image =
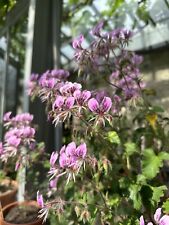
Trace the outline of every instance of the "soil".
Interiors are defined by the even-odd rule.
[[[21,205],[23,206],[16,206],[11,209],[7,214],[5,217],[5,221],[10,223],[21,224],[26,223],[30,223],[36,220],[38,216],[38,211],[40,210],[36,207],[31,205],[32,206],[28,205],[28,206],[23,205],[25,206]]]

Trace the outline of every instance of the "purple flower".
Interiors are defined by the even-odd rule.
[[[155,213],[154,216],[154,220],[157,222],[159,222],[161,215],[161,210],[163,209],[159,208],[158,208]]]
[[[165,215],[160,219],[159,224],[160,225],[168,225],[169,223],[169,216],[167,215]]]
[[[100,37],[101,36],[100,32],[104,24],[103,20],[102,22],[101,20],[91,31],[90,33],[95,36],[96,36]]]
[[[72,142],[68,144],[65,150],[66,154],[66,155],[70,156],[74,156],[76,151],[76,146],[75,142]]]
[[[21,139],[22,138],[17,138],[16,136],[12,136],[10,137],[6,140],[9,146],[10,145],[11,145],[15,147],[18,147],[19,143],[20,145]]]
[[[107,33],[106,35],[107,37],[112,39],[115,40],[120,40],[120,39],[124,41],[128,41],[131,37],[132,36],[132,32],[126,29],[120,28],[118,28],[112,31]]]
[[[30,79],[30,81],[37,81],[39,78],[39,74],[32,73]]]
[[[101,115],[108,112],[112,106],[112,100],[108,97],[104,97],[100,104],[98,102],[95,98],[93,98],[88,101],[88,105],[89,109],[93,112]]]
[[[99,108],[99,104],[97,100],[95,98],[91,98],[88,102],[88,106],[91,111],[97,113],[98,113]]]
[[[165,215],[161,217],[161,208],[158,208],[155,213],[154,215],[154,219],[156,223],[156,224],[161,225],[168,225],[169,223],[169,216],[167,215]],[[140,225],[145,225],[144,219],[142,215],[140,218]],[[152,224],[154,223],[150,222],[146,225],[154,225]]]
[[[74,82],[76,83],[69,82],[66,82],[61,88],[60,86],[60,90],[61,94],[66,95],[70,95],[71,94],[72,95],[76,90],[80,90],[82,87],[82,85],[78,83]]]
[[[161,210],[163,209],[159,208],[158,208],[155,213],[154,215],[154,219],[157,224],[162,225],[168,225],[169,223],[169,216],[167,215],[165,215],[161,217]]]
[[[62,147],[60,151],[59,164],[61,168],[73,168],[71,169],[75,170],[80,167],[82,163],[81,162],[85,157],[87,152],[87,148],[85,143],[82,144],[77,147],[76,146],[75,142],[72,142],[68,144],[67,147],[65,146]]]
[[[51,167],[54,167],[54,165],[56,161],[58,158],[58,153],[56,152],[52,152],[50,159],[50,163]]]
[[[11,117],[10,122],[9,119],[10,113],[8,113],[6,117],[7,120],[6,125],[10,125],[7,128],[7,129],[4,136],[4,145],[2,159],[5,162],[7,162],[8,158],[17,155],[19,159],[22,159],[21,152],[21,148],[25,148],[30,149],[30,146],[35,142],[34,137],[35,133],[35,129],[32,127],[31,126],[31,122],[33,119],[33,115],[26,113],[19,114],[14,117]],[[21,160],[16,163],[15,169],[18,169],[21,164],[22,166],[22,160]]]
[[[140,218],[140,225],[145,225],[144,219],[142,215]]]
[[[11,120],[10,117],[12,113],[13,112],[8,112],[4,114],[3,121],[6,122],[10,121]]]
[[[68,155],[67,157],[66,153],[62,153],[59,158],[59,164],[61,168],[64,168],[70,165],[70,161]]]
[[[0,144],[0,157],[3,153],[3,145],[1,141]]]
[[[112,106],[112,100],[108,97],[104,97],[102,101],[100,107],[101,105],[100,109],[101,108],[100,110],[103,112],[108,112]]]
[[[84,143],[80,145],[79,145],[76,150],[76,156],[84,159],[86,155],[87,151],[87,148],[85,143]]]
[[[18,122],[31,122],[33,119],[33,115],[32,115],[28,113],[21,113],[23,114],[19,114],[12,118],[13,121]]]
[[[143,61],[143,57],[135,54],[134,53],[132,59],[131,57],[131,61],[134,65],[138,65],[142,63]]]
[[[21,165],[19,161],[17,161],[15,165],[15,171],[17,171],[19,169]]]
[[[21,130],[23,137],[24,138],[30,138],[34,136],[35,134],[35,129],[31,127],[27,127],[29,126],[25,127]]]
[[[59,108],[63,106],[64,102],[64,97],[60,96],[57,96],[56,99],[53,104],[53,108]]]
[[[56,70],[57,69],[53,70],[52,69],[51,74],[52,76],[58,79],[67,79],[65,78],[69,77],[70,73],[69,75],[69,72],[62,69],[58,69]]]
[[[42,194],[39,194],[39,190],[37,193],[37,201],[38,205],[42,208],[44,207],[44,203]]]
[[[39,82],[42,87],[45,88],[50,88],[50,89],[54,88],[55,84],[56,84],[56,80],[53,78],[47,79],[44,77],[42,77]]]
[[[84,36],[82,35],[80,35],[80,36],[73,40],[72,45],[74,49],[82,49],[82,46],[81,45],[84,40]]]
[[[74,97],[68,97],[65,101],[65,105],[66,109],[71,109],[73,106],[75,102],[75,101]]]
[[[84,106],[83,105],[87,100],[88,102],[88,100],[91,96],[91,92],[86,90],[82,91],[80,90],[76,90],[73,95],[74,95],[75,98],[77,102],[80,106]]]
[[[49,184],[50,188],[56,188],[58,180],[58,177],[56,177],[56,178],[51,180]]]

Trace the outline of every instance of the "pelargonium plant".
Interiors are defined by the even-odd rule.
[[[15,171],[18,171],[18,180],[19,184],[18,197],[20,202],[24,200],[25,194],[26,172],[26,168],[31,160],[31,152],[35,152],[33,151],[38,148],[38,144],[35,140],[35,129],[32,124],[33,116],[32,114],[26,113],[17,114],[16,116],[12,116],[12,112],[6,112],[3,119],[4,123],[5,132],[4,133],[4,141],[0,143],[0,158],[3,163],[8,163],[6,162],[14,158],[15,164]]]
[[[74,58],[77,64],[77,81],[72,83],[70,73],[62,69],[56,70],[49,70],[42,74],[33,74],[29,84],[29,93],[32,98],[38,97],[47,104],[48,120],[55,125],[61,122],[68,125],[71,132],[71,141],[65,143],[59,152],[52,152],[50,159],[49,181],[51,188],[50,193],[43,197],[39,190],[37,194],[37,201],[41,207],[40,216],[46,220],[48,213],[52,210],[61,218],[59,224],[138,224],[140,215],[140,225],[144,225],[148,220],[150,224],[168,224],[168,215],[160,218],[161,206],[166,214],[168,210],[167,173],[163,170],[167,167],[166,160],[169,160],[168,146],[169,142],[168,135],[168,120],[163,117],[163,109],[158,106],[154,106],[149,103],[147,93],[149,93],[142,79],[139,67],[143,60],[142,57],[126,49],[133,34],[126,29],[117,29],[107,32],[102,29],[105,23],[101,22],[90,31],[93,41],[88,47],[84,49],[84,36],[80,35],[73,41],[72,45],[75,50]],[[154,217],[153,213],[157,207],[160,207]],[[47,198],[46,202],[42,198]],[[164,204],[160,199],[163,198]]]

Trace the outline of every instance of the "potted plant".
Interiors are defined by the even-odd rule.
[[[26,168],[31,158],[31,152],[35,152],[33,151],[38,148],[34,138],[35,133],[35,129],[31,124],[34,117],[28,113],[22,113],[15,116],[11,116],[11,112],[4,114],[4,124],[6,131],[4,136],[4,140],[3,147],[1,151],[1,160],[5,163],[12,158],[15,158],[16,162],[15,166],[15,170],[18,171],[18,202],[11,203],[2,209],[1,224],[5,225],[14,224],[34,224],[32,225],[38,224],[42,224],[42,220],[37,218],[37,213],[39,209],[38,205],[37,205],[36,201],[25,201],[25,194],[26,172]]]
[[[18,181],[13,180],[9,177],[6,176],[3,170],[0,170],[0,200],[2,207],[3,207],[12,202],[16,201],[16,195],[18,187],[17,182]]]
[[[63,70],[50,70],[39,76],[33,75],[29,84],[31,96],[39,96],[43,102],[47,102],[48,117],[55,125],[61,122],[67,123],[70,128],[72,141],[67,141],[59,151],[51,154],[50,163],[51,167],[49,172],[50,180],[55,191],[47,195],[47,202],[43,201],[43,197],[38,191],[37,198],[38,203],[42,208],[39,215],[45,220],[52,209],[59,218],[58,224],[104,224],[138,224],[143,225],[148,221],[153,221],[149,223],[169,225],[169,215],[161,216],[161,206],[165,213],[169,212],[168,196],[164,168],[169,157],[168,138],[168,119],[163,116],[163,108],[151,105],[148,101],[149,90],[145,88],[145,84],[142,80],[139,66],[144,59],[127,49],[132,33],[126,29],[117,29],[110,31],[102,31],[104,23],[100,22],[91,32],[93,40],[89,47],[83,48],[84,38],[82,34],[72,42],[75,50],[75,59],[78,65],[78,76],[82,83],[71,82],[67,80],[69,73]],[[143,212],[146,222],[142,215],[139,223],[138,219]],[[98,87],[94,86],[97,81]]]

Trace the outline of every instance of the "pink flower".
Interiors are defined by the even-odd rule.
[[[61,168],[65,168],[69,166],[70,164],[70,160],[69,156],[66,155],[66,153],[62,153],[60,156],[59,160],[59,164]]]
[[[98,102],[95,98],[90,99],[88,102],[88,106],[91,111],[97,114],[103,115],[103,114],[108,112],[112,106],[112,100],[108,97],[104,97],[100,104]]]
[[[84,36],[82,35],[80,35],[80,36],[73,40],[72,45],[74,49],[82,49],[82,46],[81,45],[84,40]]]
[[[5,113],[3,118],[4,122],[6,122],[10,121],[10,117],[12,113],[13,112],[8,112],[6,113]]]
[[[19,169],[21,165],[19,161],[17,161],[15,165],[15,171],[17,171]]]
[[[56,188],[58,180],[58,177],[56,177],[56,178],[51,180],[49,184],[50,186],[50,188]]]
[[[77,90],[80,90],[82,87],[82,85],[78,83],[74,82],[75,83],[69,82],[65,82],[65,84],[61,86],[59,90],[62,95],[70,96],[71,95]]]
[[[24,138],[30,138],[34,136],[35,134],[35,129],[31,127],[24,127],[22,130],[23,139]]]
[[[169,225],[169,216],[167,215],[165,215],[161,217],[161,210],[163,209],[159,208],[158,208],[155,213],[154,215],[154,219],[157,225]],[[142,215],[140,218],[140,225],[145,225],[144,219]],[[154,223],[150,222],[146,225],[154,225],[152,224]]]
[[[33,115],[32,115],[28,113],[23,113],[19,114],[12,118],[13,121],[18,122],[31,122],[33,119]]]
[[[59,79],[64,79],[68,77],[70,75],[69,72],[62,69],[56,69],[58,70],[55,69],[51,71],[51,75],[56,78]]]
[[[74,97],[68,97],[65,101],[65,105],[66,109],[71,109],[73,106],[75,102],[75,101]]]
[[[104,24],[103,20],[102,22],[101,20],[91,31],[90,33],[95,36],[96,36],[100,37],[101,36],[100,32]]]
[[[140,225],[145,225],[144,219],[142,215],[140,218]]]
[[[3,153],[3,145],[1,141],[0,144],[0,157]]]
[[[51,167],[54,167],[54,165],[56,161],[58,158],[58,153],[56,152],[52,152],[50,159],[50,163]]]
[[[154,218],[155,222],[159,224],[160,225],[168,225],[169,223],[169,216],[167,215],[165,215],[161,217],[161,210],[163,209],[159,208],[158,208],[155,213],[154,216]]]
[[[87,151],[87,148],[85,143],[84,143],[80,145],[79,145],[76,150],[76,156],[84,159],[86,155]]]
[[[76,146],[75,142],[72,142],[68,144],[67,147],[65,146],[62,147],[60,151],[59,164],[61,168],[69,168],[76,169],[80,167],[81,166],[81,162],[85,157],[87,152],[87,148],[85,143],[82,144],[77,147]]]
[[[68,144],[65,150],[66,154],[66,155],[70,156],[74,156],[76,151],[76,146],[75,142],[72,142]]]
[[[160,219],[159,224],[160,225],[169,225],[169,216],[167,215],[165,215]]]
[[[91,96],[91,92],[86,90],[82,91],[80,90],[76,90],[73,95],[75,98],[77,102],[80,106],[84,106],[83,105],[87,100],[88,102],[88,100]]]
[[[56,99],[53,104],[53,108],[57,107],[58,108],[62,107],[64,103],[64,97],[61,96],[57,96]]]
[[[89,109],[93,112],[98,113],[99,108],[99,104],[97,100],[95,98],[91,98],[88,103],[88,105]]]
[[[44,203],[42,194],[39,194],[39,190],[37,193],[37,201],[38,205],[42,208],[44,207]]]
[[[17,138],[16,136],[12,136],[8,138],[7,141],[8,145],[11,145],[15,147],[18,147],[19,143],[20,145],[21,139],[22,138]]]

